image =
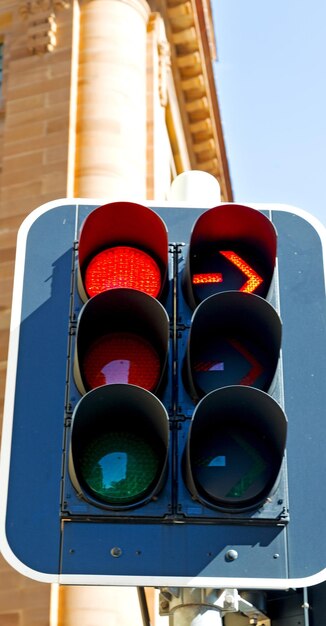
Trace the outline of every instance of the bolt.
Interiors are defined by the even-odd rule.
[[[224,608],[232,608],[234,605],[234,597],[230,594],[226,594],[224,601]]]
[[[113,557],[117,558],[121,556],[122,554],[122,549],[118,547],[113,547],[110,552]]]
[[[225,556],[225,559],[228,561],[233,561],[237,559],[238,557],[238,552],[235,550],[233,549],[229,549],[231,550],[228,550]]]
[[[161,610],[164,611],[168,609],[169,608],[169,604],[168,600],[164,600],[166,599],[162,600],[161,599],[160,606]]]

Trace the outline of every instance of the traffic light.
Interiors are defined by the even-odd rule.
[[[26,220],[19,234],[2,453],[1,494],[2,551],[11,564],[31,577],[68,584],[110,584],[207,587],[280,588],[312,584],[325,578],[326,537],[322,499],[316,475],[326,471],[326,460],[322,450],[325,431],[326,321],[322,228],[288,207],[223,204],[207,209],[126,202],[62,201],[40,208]]]
[[[160,217],[148,208],[133,203],[112,203],[97,208],[87,216],[81,227],[78,246],[77,283],[73,299],[86,301],[78,316],[74,354],[73,380],[82,396],[72,414],[68,470],[65,486],[70,491],[69,477],[79,500],[69,497],[68,513],[80,512],[82,498],[86,514],[98,515],[97,508],[118,517],[133,515],[177,519],[203,517],[216,519],[231,511],[247,518],[286,520],[286,479],[279,481],[284,456],[287,422],[281,407],[267,393],[277,372],[281,343],[281,321],[275,309],[265,300],[273,278],[276,258],[276,231],[269,219],[252,208],[237,205],[216,207],[203,213],[194,224],[184,270],[176,273],[171,259],[173,280],[168,280],[168,240],[166,227]],[[169,441],[176,438],[177,458],[170,459],[175,475],[168,480]],[[194,513],[193,498],[203,505]],[[188,308],[195,309],[188,328]],[[157,495],[166,486],[166,498]]]
[[[130,203],[112,203],[95,209],[85,220],[80,233],[78,253],[78,291],[82,300],[88,299],[81,310],[77,322],[74,364],[74,381],[82,397],[75,408],[72,418],[69,458],[69,474],[77,493],[87,502],[108,511],[124,511],[151,501],[165,482],[169,444],[169,418],[166,408],[153,394],[158,393],[165,382],[169,347],[169,316],[159,300],[165,294],[168,260],[168,243],[166,227],[158,215],[143,206]]]
[[[191,415],[190,427],[185,426],[186,447],[183,474],[192,498],[206,507],[198,507],[198,515],[216,519],[223,512],[261,519],[287,519],[287,488],[284,466],[287,419],[281,407],[267,392],[282,384],[278,367],[280,357],[282,326],[278,312],[265,298],[269,297],[276,303],[277,292],[275,272],[277,245],[277,234],[272,222],[261,213],[249,207],[238,205],[222,205],[206,211],[194,222],[181,281],[181,292],[178,299],[178,320],[181,345],[186,343],[183,371],[183,384],[192,401],[192,405],[185,394],[181,394],[179,411],[183,416]],[[193,501],[187,506],[183,495],[183,507],[194,515]],[[193,313],[189,323],[189,307]]]

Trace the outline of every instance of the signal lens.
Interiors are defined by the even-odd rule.
[[[248,279],[239,290],[247,293],[253,293],[260,286],[264,279],[247,263],[242,259],[239,255],[232,251],[219,251],[224,256],[240,270]]]
[[[262,493],[272,478],[273,458],[273,450],[271,444],[262,433],[256,433],[249,423],[245,425],[232,422],[224,423],[222,419],[214,435],[194,442],[192,459],[193,477],[198,489],[203,492],[210,501],[223,503],[227,505],[236,505],[248,501],[259,499]]]
[[[90,347],[84,356],[83,369],[86,383],[89,389],[112,383],[125,383],[134,384],[150,391],[156,388],[159,380],[161,368],[159,356],[150,343],[144,338],[133,333],[123,332],[118,332],[105,335],[96,340]]]
[[[258,505],[276,488],[284,453],[287,428],[287,420],[280,406],[265,392],[248,386],[228,386],[208,394],[199,402],[194,412],[188,438],[184,468],[187,486],[192,494],[196,494],[199,500],[214,507],[236,511],[248,509]]]
[[[72,482],[78,493],[83,494],[84,499],[99,507],[109,509],[128,509],[136,505],[143,505],[162,489],[166,477],[169,443],[169,419],[164,405],[150,392],[138,386],[119,383],[101,386],[86,393],[76,406],[72,419],[71,440],[69,454],[69,471]]]
[[[200,304],[193,315],[184,367],[185,382],[192,397],[197,399],[214,390],[231,385],[252,386],[267,391],[271,384],[277,367],[281,342],[281,322],[277,312],[268,302],[255,294],[233,291],[212,295]]]
[[[194,274],[193,277],[192,281],[194,285],[199,284],[215,283],[219,283],[223,282],[223,277],[221,273],[210,273],[206,273],[198,274]]]
[[[151,487],[157,476],[159,468],[158,456],[151,442],[131,431],[118,431],[104,433],[89,443],[85,450],[80,465],[82,477],[92,494],[100,500],[110,504],[128,504],[142,498]]]
[[[240,291],[266,297],[270,287],[274,272],[276,257],[277,234],[274,225],[265,215],[253,208],[234,204],[215,207],[204,212],[198,217],[193,227],[189,244],[189,250],[182,278],[182,287],[188,306],[194,310],[198,304],[210,296],[225,291]]]
[[[223,337],[217,333],[202,338],[202,342],[196,352],[196,357],[193,363],[193,378],[197,388],[206,393],[230,384],[235,384],[258,387],[263,389],[268,388],[273,371],[271,367],[271,359],[267,345],[264,350],[245,337],[238,339],[227,337]]]
[[[127,246],[116,246],[102,251],[92,258],[86,269],[85,278],[85,286],[88,297],[92,297],[104,291],[117,288],[129,288],[144,292],[156,298],[159,294],[161,289],[161,272],[156,262],[150,255],[139,249]]]
[[[225,250],[217,249],[215,245],[208,245],[195,252],[192,259],[192,267],[193,269],[192,280],[193,291],[197,302],[201,302],[209,296],[223,291],[234,290],[249,293],[260,294],[264,287],[263,269],[259,268],[260,275],[252,266],[256,260],[250,260],[252,253],[250,249],[241,251],[241,255],[233,250]]]

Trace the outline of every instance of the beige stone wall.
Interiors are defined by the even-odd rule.
[[[35,55],[29,48],[29,36],[31,21],[27,15],[24,20],[18,10],[25,3],[2,0],[0,7],[0,36],[4,42],[4,75],[3,96],[0,102],[0,256],[0,404],[2,409],[7,352],[8,332],[10,313],[13,271],[17,229],[26,214],[43,203],[58,197],[65,197],[67,192],[68,154],[72,44],[72,9],[57,12],[58,42],[55,51]],[[50,603],[51,587],[28,579],[15,572],[1,557],[0,562],[0,626],[48,626],[50,618]]]
[[[141,626],[141,616],[136,589],[114,587],[110,588],[100,587],[88,588],[90,587],[73,587],[69,588],[61,588],[60,595],[58,622],[58,626],[129,626],[131,622],[135,626]]]
[[[49,622],[50,608],[50,597],[51,591],[50,586],[38,583],[18,574],[1,558],[0,561],[0,626],[50,626]]]
[[[5,60],[5,75],[0,130],[2,136],[1,149],[0,234],[0,368],[2,373],[0,392],[0,402],[2,407],[5,363],[7,354],[7,333],[10,311],[13,265],[14,261],[17,229],[26,214],[38,206],[52,199],[66,196],[67,190],[71,66],[72,16],[72,9],[60,12],[57,17],[58,29],[58,46],[53,53],[41,54],[32,54],[28,48],[28,18],[23,19],[18,13],[19,3],[7,3],[2,15],[7,23],[7,29],[3,25],[1,33],[1,13],[0,17],[0,33],[4,38]]]

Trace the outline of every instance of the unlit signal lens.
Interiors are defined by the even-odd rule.
[[[160,464],[157,452],[150,438],[132,431],[121,430],[104,433],[97,437],[91,437],[81,460],[81,475],[91,494],[105,503],[120,505],[129,504],[145,495],[157,476]]]
[[[106,384],[121,383],[134,384],[150,391],[154,390],[159,382],[161,366],[159,356],[151,344],[144,338],[133,333],[125,332],[115,332],[101,337],[90,346],[84,357],[83,368],[85,380],[89,390]]]

